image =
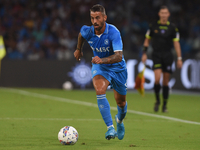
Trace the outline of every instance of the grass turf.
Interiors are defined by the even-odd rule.
[[[52,89],[21,89],[21,90],[52,96],[55,98],[50,99],[31,94],[27,95],[22,93],[14,92],[7,89],[0,89],[0,150],[59,150],[65,149],[88,150],[127,150],[131,149],[146,150],[156,150],[160,149],[167,150],[197,150],[200,146],[200,125],[190,124],[164,119],[130,113],[128,113],[124,121],[126,132],[123,140],[116,139],[108,141],[105,138],[106,127],[102,119],[97,107],[74,104],[62,101],[57,101],[53,99],[58,97],[96,104],[96,96],[94,91],[67,91]],[[128,93],[127,96],[128,106],[128,110],[134,110],[154,114],[182,119],[191,121],[200,122],[200,96],[184,95],[171,95],[168,107],[170,112],[165,114],[161,112],[155,113],[153,112],[154,94],[147,94],[143,97],[136,93]],[[57,135],[61,127],[65,126],[70,125],[76,128],[79,133],[79,140],[75,145],[69,146],[61,145],[57,139]],[[107,97],[111,106],[116,106],[113,94],[113,92],[107,92]],[[117,111],[111,110],[113,118]]]

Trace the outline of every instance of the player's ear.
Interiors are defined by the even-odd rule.
[[[107,15],[104,15],[104,21],[108,20],[107,19]]]

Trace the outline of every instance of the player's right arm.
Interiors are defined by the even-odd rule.
[[[143,63],[145,63],[147,59],[147,54],[146,53],[149,46],[150,40],[152,35],[151,30],[151,25],[149,30],[148,28],[146,35],[144,36],[146,37],[144,41],[143,47],[143,51],[142,54],[143,52],[142,57],[141,59]]]
[[[146,38],[145,38],[143,46],[143,51],[142,58],[141,59],[143,63],[145,63],[147,59],[147,55],[146,52],[150,42],[150,39]]]
[[[90,31],[91,27],[89,26],[84,25],[84,27],[83,25],[78,36],[78,39],[76,51],[74,52],[74,56],[78,62],[79,60],[80,62],[80,59],[83,55],[82,48],[84,44],[85,40],[88,41],[88,36],[90,33]]]
[[[74,53],[74,57],[75,57],[77,61],[80,61],[80,59],[83,55],[82,48],[84,44],[85,40],[82,36],[81,33],[79,33],[78,38],[77,48],[76,49]]]

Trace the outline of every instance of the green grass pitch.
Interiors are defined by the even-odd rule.
[[[157,114],[153,112],[154,96],[152,93],[146,93],[145,97],[141,97],[138,93],[128,92],[127,96],[128,106],[128,112],[124,121],[126,133],[123,140],[114,139],[109,141],[105,139],[106,127],[96,106],[96,98],[95,91],[80,90],[66,91],[55,89],[15,89],[15,90],[0,88],[0,150],[76,150],[159,150],[196,150],[200,149],[200,95],[178,95],[174,94],[170,95],[169,103],[168,107],[169,113],[162,113],[160,110]],[[67,124],[76,128],[79,134],[78,142],[72,146],[61,145],[57,139],[57,135],[61,127],[66,126]],[[116,107],[114,96],[112,91],[108,91],[106,95],[112,107]],[[193,121],[189,123],[187,123],[172,120],[172,117],[186,121]],[[117,112],[116,110],[112,109],[111,112],[113,119]],[[134,111],[145,112],[143,115],[134,113]],[[159,115],[158,117],[148,115],[148,114]],[[168,119],[161,118],[162,116],[169,117]]]

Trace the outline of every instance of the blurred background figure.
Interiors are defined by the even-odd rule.
[[[152,41],[153,53],[152,52],[153,67],[155,79],[154,90],[156,101],[154,108],[155,113],[159,110],[160,100],[160,91],[161,87],[160,83],[161,75],[163,74],[162,92],[163,98],[162,112],[167,112],[167,103],[169,95],[169,88],[168,84],[170,79],[170,75],[172,74],[172,66],[174,59],[173,60],[173,55],[171,50],[173,45],[174,46],[177,56],[177,68],[181,69],[182,65],[182,58],[180,45],[179,40],[180,40],[180,36],[178,30],[174,24],[168,21],[170,14],[168,7],[163,5],[160,9],[158,13],[159,19],[158,21],[151,24],[146,34],[146,37],[144,43],[144,47],[142,57],[142,61],[145,65],[147,59],[147,55],[146,53],[150,44],[150,40]]]
[[[127,59],[135,57],[141,56],[141,52],[144,36],[148,28],[148,24],[159,19],[156,18],[160,5],[166,5],[169,7],[171,14],[170,21],[175,23],[180,32],[181,37],[180,44],[181,44],[183,57],[187,57],[200,58],[200,18],[199,20],[200,12],[200,1],[198,0],[185,1],[177,0],[147,0],[143,1],[135,0],[126,0],[126,4],[123,0],[42,0],[0,0],[0,32],[4,37],[7,53],[6,59],[26,59],[30,60],[51,59],[56,59],[61,60],[60,56],[61,48],[70,56],[63,59],[70,59],[72,52],[75,48],[78,33],[82,24],[88,24],[90,19],[88,13],[90,7],[97,3],[102,4],[108,12],[108,23],[115,24],[120,31],[124,42],[125,55]],[[85,53],[92,51],[87,44],[85,47]],[[88,53],[88,58],[91,58],[91,53]]]

